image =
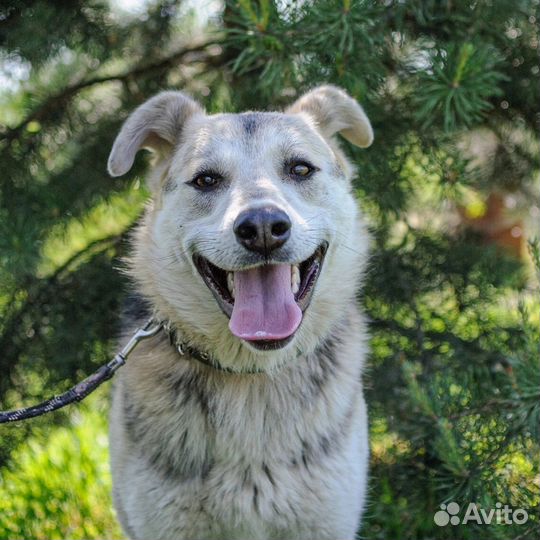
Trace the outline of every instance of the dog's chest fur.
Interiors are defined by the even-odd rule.
[[[310,357],[299,356],[293,364],[274,374],[236,375],[220,372],[194,361],[181,359],[165,338],[148,346],[131,359],[115,389],[112,424],[117,426],[112,451],[116,503],[125,528],[135,538],[221,538],[281,538],[286,537],[327,538],[340,531],[343,539],[353,536],[363,499],[358,483],[365,470],[367,439],[365,432],[365,409],[361,390],[362,344],[358,343],[357,314],[353,308],[327,341]]]

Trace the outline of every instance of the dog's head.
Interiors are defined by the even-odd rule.
[[[153,150],[158,158],[148,181],[154,201],[136,238],[132,273],[156,308],[192,339],[204,339],[224,364],[234,368],[240,363],[261,363],[270,366],[295,350],[294,342],[303,350],[311,350],[343,314],[354,297],[365,258],[368,239],[351,192],[352,168],[333,137],[338,133],[357,146],[368,147],[374,136],[368,119],[359,104],[337,87],[321,86],[303,96],[284,112],[255,112],[207,115],[199,104],[181,92],[162,92],[139,107],[125,122],[113,146],[108,165],[111,176],[124,175],[133,164],[136,153],[143,147]]]

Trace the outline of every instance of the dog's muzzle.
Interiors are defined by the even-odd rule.
[[[221,268],[199,255],[194,255],[193,261],[202,278],[214,296],[223,312],[230,318],[229,327],[233,334],[258,349],[276,349],[285,346],[292,338],[299,327],[313,295],[328,247],[327,242],[323,242],[309,258],[298,264],[261,264],[255,267],[230,271]]]

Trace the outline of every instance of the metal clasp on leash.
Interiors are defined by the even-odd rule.
[[[147,322],[144,327],[138,329],[121,351],[117,353],[113,359],[108,364],[114,371],[124,364],[128,357],[138,344],[139,342],[154,336],[161,330],[163,326],[162,323],[156,323],[152,317]]]
[[[137,329],[128,342],[119,353],[116,354],[113,359],[89,376],[66,392],[57,396],[55,396],[37,405],[10,411],[0,411],[0,424],[10,422],[18,421],[42,415],[48,412],[56,410],[76,401],[80,401],[96,389],[104,382],[112,377],[118,368],[125,364],[128,357],[138,344],[139,342],[154,336],[163,328],[163,324],[151,318],[147,322],[142,328]]]

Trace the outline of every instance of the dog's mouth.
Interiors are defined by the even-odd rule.
[[[223,312],[230,318],[229,327],[234,335],[248,342],[257,349],[268,350],[281,348],[289,342],[300,325],[305,311],[309,305],[318,279],[327,250],[328,244],[324,241],[309,258],[298,264],[268,264],[245,270],[229,271],[219,268],[207,259],[197,254],[193,256],[194,263],[204,281],[216,299]]]

